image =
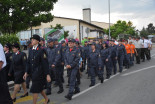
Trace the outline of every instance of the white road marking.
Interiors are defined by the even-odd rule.
[[[72,97],[73,99],[85,93],[98,86],[102,84],[100,83],[96,84],[95,86],[91,87],[87,88],[89,89],[84,90],[81,92],[77,94]],[[117,73],[117,74],[111,76],[110,79],[105,79],[103,84],[109,80],[115,77],[121,73]],[[127,70],[128,69],[124,69],[123,72]]]
[[[149,69],[154,68],[155,66],[155,65],[153,66],[152,66],[144,68],[134,71],[121,75],[122,76],[127,76],[135,73]]]

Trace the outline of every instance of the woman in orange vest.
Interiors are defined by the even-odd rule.
[[[134,62],[134,54],[136,54],[136,57],[138,55],[136,49],[135,50],[135,45],[131,43],[133,42],[131,41],[130,40],[129,44],[131,48],[132,57],[131,55],[130,60],[130,64],[133,65],[134,65],[133,60]]]
[[[129,45],[127,40],[125,40],[125,44],[124,44],[127,54],[125,57],[124,62],[125,60],[125,68],[129,68],[130,66],[130,58],[132,55],[131,49],[130,45]]]

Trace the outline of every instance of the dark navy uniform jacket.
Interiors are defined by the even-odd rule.
[[[48,65],[49,67],[47,56],[44,50],[39,46],[36,48],[36,50],[32,48],[30,48],[29,53],[27,64],[26,73],[27,71],[27,73],[32,75],[32,81],[35,81],[44,80],[45,76],[49,74],[49,69]]]
[[[111,52],[111,57],[114,58],[114,57],[118,57],[118,54],[117,45],[112,45],[114,46],[110,46],[109,48]]]
[[[71,69],[76,68],[80,67],[79,66],[80,56],[81,58],[80,52],[75,46],[71,51],[70,48],[67,48],[65,55],[65,66],[68,65],[72,66],[71,67]]]
[[[58,46],[54,45],[54,47],[56,52],[55,56],[56,55],[55,61],[54,64],[56,66],[62,65],[61,64],[63,60],[62,53],[62,45],[60,44],[56,45]]]
[[[100,44],[96,44],[96,47],[100,52],[102,48],[102,45]]]
[[[16,53],[13,53],[11,58],[12,60],[12,61],[9,73],[12,74],[10,73],[14,73],[14,76],[17,77],[19,77],[17,76],[25,73],[25,72],[27,60],[27,57],[25,53],[23,52],[18,51],[20,52]]]
[[[68,46],[63,47],[62,45],[62,62],[65,63],[65,59],[64,61],[65,57],[66,50],[68,49]]]
[[[126,51],[125,47],[122,43],[121,45],[117,45],[118,56],[125,55],[127,54]]]
[[[101,52],[101,59],[105,61],[106,59],[110,59],[111,57],[111,52],[110,48],[104,48],[106,49],[102,49]]]
[[[6,74],[7,80],[8,81],[12,80],[10,76],[9,78],[8,75],[11,65],[12,57],[12,53],[8,52],[6,54],[5,52],[6,61],[7,63],[5,67]],[[11,75],[13,74],[12,72]]]
[[[83,47],[85,56],[86,59],[88,57],[89,47],[89,45]]]
[[[55,64],[56,52],[55,48],[54,47],[50,48],[52,47],[48,47],[46,51],[49,65],[49,69],[52,69],[52,65]]]
[[[101,68],[102,66],[101,56],[99,50],[96,49],[94,53],[92,50],[91,50],[88,55],[88,68],[93,67]]]

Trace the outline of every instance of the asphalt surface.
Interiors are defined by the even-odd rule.
[[[89,88],[90,81],[84,71],[81,81],[81,85],[80,86],[81,92],[78,94],[74,95],[72,100],[70,101],[64,98],[68,91],[68,87],[67,89],[66,86],[67,82],[66,71],[64,76],[65,78],[64,89],[66,90],[61,94],[57,94],[58,88],[59,87],[53,87],[52,91],[52,95],[49,95],[48,98],[52,101],[48,104],[155,104],[155,48],[151,51],[152,57],[153,58],[149,61],[141,62],[140,66],[136,64],[134,66],[129,69],[124,69],[124,72],[120,74],[121,73],[119,73],[108,80],[106,80],[102,85],[98,79],[99,78],[96,78],[97,84],[93,87]],[[19,96],[22,95],[23,91],[20,91],[18,95],[17,100],[15,104],[32,104],[32,95],[31,93],[28,97],[22,98],[20,100]],[[42,104],[44,103],[44,99],[40,94],[39,96],[38,103],[36,104]],[[12,93],[12,90],[9,91]]]

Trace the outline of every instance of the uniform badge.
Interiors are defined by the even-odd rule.
[[[99,56],[100,57],[101,57],[100,53]]]
[[[26,56],[24,56],[24,60],[26,60]]]
[[[58,54],[60,54],[60,51],[58,51]]]
[[[45,53],[44,55],[44,59],[48,58],[47,57]]]
[[[79,57],[81,56],[80,52],[79,55],[78,53]]]
[[[10,60],[12,60],[12,56],[10,56]]]

